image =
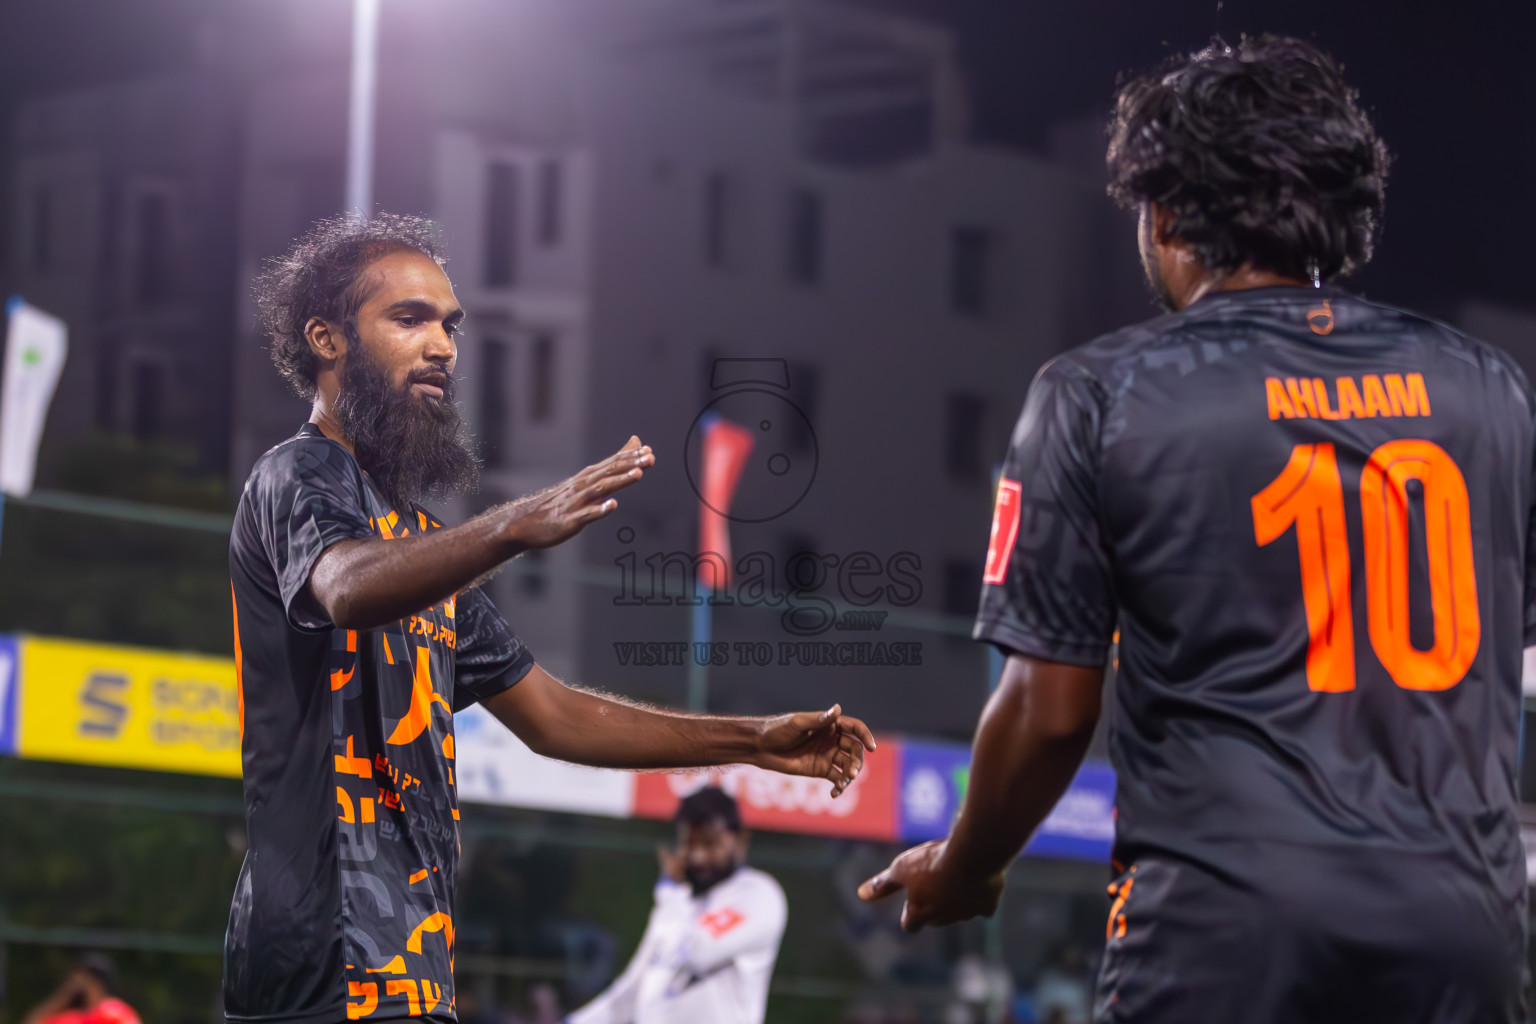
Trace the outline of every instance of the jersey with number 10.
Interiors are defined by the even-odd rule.
[[[1508,356],[1434,322],[1330,289],[1275,287],[1211,294],[1178,313],[1118,332],[1064,355],[1043,369],[1030,392],[1002,474],[976,635],[1006,649],[1056,662],[1102,665],[1117,624],[1121,640],[1110,743],[1118,777],[1117,860],[1167,855],[1259,892],[1313,864],[1357,863],[1387,872],[1430,863],[1437,885],[1460,885],[1500,920],[1525,900],[1526,871],[1515,809],[1522,646],[1536,638],[1528,549],[1533,507],[1533,399],[1524,376]]]

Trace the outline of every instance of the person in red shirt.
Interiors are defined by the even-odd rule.
[[[98,953],[84,956],[52,995],[32,1009],[22,1020],[22,1024],[140,1024],[140,1018],[130,1005],[115,995],[116,971],[111,961]]]

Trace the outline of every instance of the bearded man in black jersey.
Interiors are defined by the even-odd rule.
[[[1536,398],[1510,357],[1433,320],[1357,297],[1332,284],[1369,259],[1380,228],[1387,153],[1337,64],[1301,40],[1266,37],[1183,56],[1120,91],[1107,154],[1111,195],[1139,213],[1138,239],[1150,284],[1169,314],[1098,339],[1047,364],[1031,386],[1000,480],[975,636],[1004,650],[1008,664],[977,729],[968,795],[948,839],[912,849],[860,888],[867,900],[906,890],[905,926],[941,924],[995,911],[1006,868],[1070,782],[1095,730],[1110,639],[1120,630],[1110,749],[1117,773],[1116,869],[1094,1020],[1220,1024],[1521,1022],[1527,880],[1515,798],[1523,646],[1535,641]]]
[[[831,710],[761,719],[690,715],[641,706],[566,686],[543,670],[475,582],[521,552],[556,545],[617,509],[617,492],[638,482],[656,457],[637,439],[554,487],[447,528],[425,504],[473,485],[478,464],[452,396],[456,333],[463,318],[429,225],[415,217],[383,216],[324,221],[263,274],[256,299],[277,368],[314,408],[308,424],[257,460],[239,504],[230,553],[249,851],[237,884],[226,941],[225,1012],[229,1021],[337,1024],[347,1020],[433,1017],[453,1020],[453,896],[458,839],[453,712],[479,701],[538,754],[597,767],[644,769],[744,763],[829,780],[837,796],[856,778],[873,740],[863,722]]]

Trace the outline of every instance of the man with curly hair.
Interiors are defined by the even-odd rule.
[[[905,926],[941,924],[995,911],[1008,865],[1069,784],[1096,727],[1106,655],[1118,627],[1118,664],[1109,747],[1118,775],[1114,885],[1094,1015],[1098,1022],[1502,1022],[1524,1020],[1521,990],[1527,891],[1515,793],[1523,645],[1536,640],[1536,590],[1528,544],[1536,501],[1533,391],[1511,358],[1440,323],[1352,295],[1332,283],[1369,259],[1380,229],[1387,152],[1336,65],[1312,45],[1270,36],[1211,46],[1125,85],[1118,97],[1107,154],[1111,196],[1135,210],[1146,277],[1169,314],[1096,340],[1047,364],[1031,386],[1000,481],[975,635],[1008,655],[1003,677],[979,724],[966,802],[947,839],[911,849],[860,888],[868,900],[906,889]]]
[[[230,547],[248,848],[233,900],[225,953],[225,1015],[230,1022],[328,1024],[366,1018],[453,1017],[453,892],[459,847],[453,713],[478,701],[540,755],[588,765],[639,770],[740,763],[828,779],[836,797],[856,778],[873,740],[863,722],[831,710],[760,718],[691,715],[655,709],[565,685],[542,669],[476,583],[520,552],[557,545],[617,509],[615,493],[638,482],[656,457],[634,437],[614,454],[555,486],[448,528],[423,503],[472,485],[478,466],[453,398],[457,331],[464,320],[429,224],[417,218],[383,215],[323,221],[260,278],[255,296],[277,368],[314,407],[309,423],[257,460],[238,506]]]

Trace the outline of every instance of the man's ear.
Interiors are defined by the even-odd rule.
[[[309,318],[304,329],[304,335],[311,350],[320,361],[333,364],[347,353],[347,337],[342,329],[319,316]]]
[[[1152,241],[1159,246],[1166,246],[1174,237],[1172,230],[1175,218],[1173,212],[1166,207],[1154,202],[1149,202],[1149,218]]]

